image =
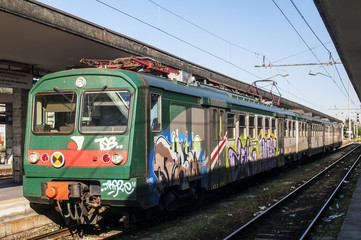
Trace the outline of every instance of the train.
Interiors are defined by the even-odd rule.
[[[211,191],[269,170],[283,166],[304,156],[310,156],[341,147],[343,129],[341,124],[284,109],[258,101],[250,97],[196,82],[188,83],[145,72],[99,66],[67,70],[49,74],[41,78],[29,92],[26,127],[24,158],[23,194],[31,203],[53,205],[66,221],[74,221],[81,224],[97,224],[107,213],[117,212],[128,221],[141,212],[156,208],[172,211],[187,203],[196,202],[203,198],[205,191]]]

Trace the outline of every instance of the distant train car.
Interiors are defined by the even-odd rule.
[[[215,189],[235,181],[284,165],[288,161],[298,159],[303,155],[311,155],[341,146],[342,127],[338,124],[285,110],[258,102],[253,99],[204,85],[197,84],[193,85],[148,74],[117,69],[92,68],[65,71],[47,75],[40,80],[30,91],[29,98],[24,159],[24,196],[34,203],[53,204],[64,218],[87,224],[96,224],[102,217],[103,213],[119,210],[127,217],[140,210],[146,210],[160,205],[167,210],[172,210],[186,202],[190,202],[202,197],[202,191]]]

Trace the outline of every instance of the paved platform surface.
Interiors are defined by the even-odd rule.
[[[12,199],[19,198],[23,196],[22,191],[22,185],[13,183],[12,179],[10,178],[2,178],[4,179],[0,179],[0,201],[2,201]],[[8,164],[0,164],[0,176],[11,176],[12,170],[12,165]]]
[[[44,210],[40,213],[34,210],[30,205],[29,201],[23,197],[23,186],[20,184],[14,184],[12,178],[4,178],[0,180],[0,239],[13,239],[12,235],[23,232],[52,223],[54,222],[47,217],[53,213],[49,212],[44,214]],[[0,164],[0,176],[8,176],[7,170],[12,169],[12,165],[6,165]]]
[[[361,177],[358,181],[356,188],[354,193],[345,219],[338,237],[339,240],[360,240],[361,238]]]

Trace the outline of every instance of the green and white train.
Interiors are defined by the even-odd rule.
[[[58,72],[48,75],[39,80],[29,93],[29,98],[24,159],[24,196],[33,203],[54,204],[56,208],[65,218],[86,224],[95,224],[101,219],[103,214],[117,210],[126,216],[155,207],[161,206],[169,211],[175,209],[180,205],[200,199],[204,190],[213,190],[228,184],[283,165],[304,155],[312,155],[342,146],[342,125],[303,115],[258,102],[250,98],[204,85],[193,85],[148,74],[118,69],[88,68]]]

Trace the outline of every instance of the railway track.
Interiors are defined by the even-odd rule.
[[[28,239],[31,240],[35,240],[52,239],[64,239],[64,238],[72,236],[72,230],[68,228],[65,228],[61,229],[54,231],[43,234],[30,238]]]
[[[241,227],[225,238],[225,240],[236,239],[302,239],[306,238],[321,215],[323,211],[328,205],[333,198],[340,187],[359,160],[361,152],[361,147],[359,146],[354,148],[349,152],[299,187],[253,219]]]
[[[73,239],[77,238],[82,239],[87,239],[88,236],[91,239],[97,239],[108,240],[117,239],[117,237],[121,237],[122,235],[127,234],[136,230],[136,228],[130,228],[125,230],[120,227],[118,228],[120,229],[104,230],[106,229],[94,230],[94,229],[89,231],[88,226],[84,226],[78,225],[80,226],[76,226],[69,228],[65,228],[50,232],[30,238],[28,239],[31,240],[48,240],[53,239],[51,240],[60,239],[64,240],[67,239]]]

